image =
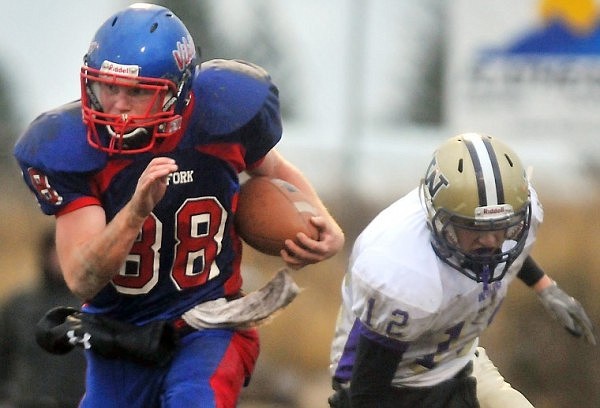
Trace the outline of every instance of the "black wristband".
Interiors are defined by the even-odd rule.
[[[545,274],[543,270],[536,263],[531,256],[528,256],[524,262],[521,268],[517,274],[517,277],[523,281],[527,286],[532,286],[540,280]]]

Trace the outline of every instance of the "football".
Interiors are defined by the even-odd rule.
[[[260,252],[270,255],[278,255],[283,248],[286,239],[295,240],[297,232],[302,232],[314,239],[318,239],[318,229],[310,223],[310,218],[318,214],[317,210],[301,191],[293,185],[283,180],[265,177],[252,177],[241,185],[235,219],[235,225],[238,235],[249,245]]]

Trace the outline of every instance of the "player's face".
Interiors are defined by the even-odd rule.
[[[123,86],[107,83],[100,83],[98,87],[98,98],[103,108],[103,111],[108,114],[123,114],[140,116],[155,113],[159,110],[160,106],[156,91],[151,89],[143,89],[132,86]]]
[[[479,250],[485,249],[490,250],[500,250],[506,238],[506,229],[485,231],[460,228],[455,226],[455,231],[459,247],[464,251],[468,253],[475,253]]]

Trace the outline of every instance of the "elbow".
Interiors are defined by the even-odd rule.
[[[68,288],[75,296],[84,301],[90,300],[97,295],[108,282],[106,279],[101,279],[97,274],[90,270],[77,270],[64,273],[66,284]]]
[[[79,299],[84,302],[89,300],[93,298],[98,292],[85,287],[83,285],[73,284],[67,284],[68,287],[71,292],[74,295]]]

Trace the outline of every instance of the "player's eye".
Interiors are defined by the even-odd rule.
[[[119,93],[119,91],[120,87],[114,84],[100,84],[101,88],[102,91],[106,93],[111,95],[115,95]]]
[[[153,93],[153,91],[149,89],[146,89],[134,87],[128,89],[127,94],[132,97],[143,97],[154,94]]]

